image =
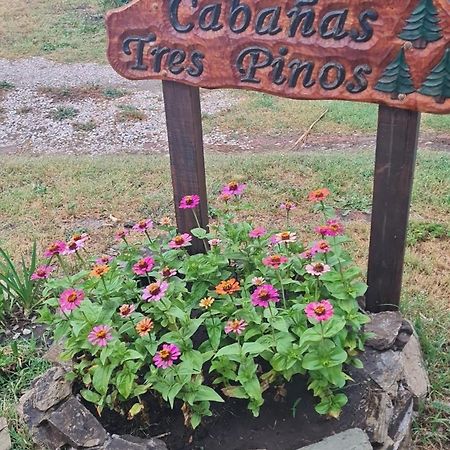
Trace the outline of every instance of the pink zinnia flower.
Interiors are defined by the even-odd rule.
[[[148,302],[161,300],[167,290],[169,285],[166,281],[158,281],[145,287],[142,293],[142,298]]]
[[[110,263],[114,258],[113,256],[107,255],[102,255],[102,256],[96,259],[95,262],[96,265],[106,265]]]
[[[128,229],[123,229],[116,232],[115,237],[116,240],[126,240],[126,236],[128,236],[130,232],[129,231]]]
[[[193,209],[197,207],[200,203],[200,197],[197,195],[187,195],[182,198],[180,202],[179,207],[181,209]]]
[[[329,229],[330,228],[326,225],[322,225],[315,228],[315,232],[319,234],[323,237],[328,235]]]
[[[328,320],[332,317],[334,313],[332,304],[327,300],[321,300],[323,301],[309,303],[305,308],[305,312],[308,318],[314,319],[320,321],[324,321]]]
[[[315,276],[320,276],[325,273],[330,271],[331,270],[330,266],[321,262],[316,262],[306,266],[305,268],[307,272],[308,273]]]
[[[328,227],[327,235],[332,237],[336,236],[341,235],[345,232],[344,227],[341,222],[337,219],[336,218],[334,219],[329,219],[327,222],[327,229]]]
[[[179,360],[181,353],[178,347],[174,344],[163,344],[162,349],[156,353],[157,354],[153,357],[153,361],[156,367],[160,368],[165,369],[173,365],[175,361]]]
[[[216,247],[216,246],[220,245],[221,241],[222,242],[221,240],[217,238],[213,238],[213,239],[208,240],[208,244],[212,247]]]
[[[66,243],[62,241],[57,241],[53,243],[44,251],[44,257],[49,258],[54,257],[52,256],[60,255],[64,253],[66,249]]]
[[[284,256],[278,255],[270,255],[262,260],[263,264],[267,266],[269,266],[275,269],[279,268],[281,264],[288,262],[288,258]]]
[[[46,265],[42,265],[37,268],[31,276],[31,280],[39,280],[48,279],[50,275],[56,267],[52,266]]]
[[[313,248],[309,249],[308,249],[299,255],[300,258],[305,259],[312,259],[312,258],[316,253],[315,249]]]
[[[111,328],[106,325],[99,325],[94,327],[88,336],[88,341],[92,344],[100,347],[104,347],[107,345],[108,341],[112,339],[112,336],[110,332]]]
[[[153,221],[150,219],[143,219],[134,225],[133,228],[134,231],[142,232],[143,233],[152,228],[153,228]]]
[[[254,238],[259,238],[265,235],[267,231],[266,230],[264,227],[256,227],[249,232],[249,237]]]
[[[234,320],[229,320],[226,324],[224,328],[226,334],[234,333],[238,335],[241,335],[243,331],[244,331],[248,324],[244,320],[240,319],[232,319]]]
[[[330,195],[330,191],[326,188],[322,188],[313,191],[309,193],[308,198],[309,201],[314,202],[320,202],[324,200]]]
[[[135,306],[132,304],[124,304],[119,307],[119,314],[122,318],[126,318],[130,316],[135,310]]]
[[[263,277],[253,277],[251,281],[253,286],[259,286],[263,285],[266,281]]]
[[[296,233],[287,231],[285,231],[274,235],[270,238],[270,242],[273,244],[284,243],[291,243],[296,242],[297,238],[297,237]]]
[[[66,247],[66,248],[63,253],[64,255],[68,255],[76,253],[79,250],[84,247],[84,241],[75,241],[71,240],[67,242]]]
[[[226,193],[221,193],[219,196],[219,200],[224,201],[226,203],[232,199],[233,195]]]
[[[260,286],[251,294],[251,301],[254,306],[260,306],[266,308],[269,306],[269,302],[275,303],[279,302],[279,293],[277,289],[273,286],[269,284],[264,285]]]
[[[331,251],[331,248],[328,242],[324,240],[322,240],[315,243],[312,248],[312,251],[316,253],[327,253]]]
[[[242,195],[246,187],[246,184],[241,184],[234,181],[231,181],[231,182],[224,186],[221,191],[222,194],[231,195],[231,196],[235,195],[237,196]]]
[[[83,291],[71,288],[70,288],[62,292],[59,299],[59,303],[61,311],[66,312],[72,311],[78,307],[84,299],[85,295]]]
[[[288,212],[294,209],[296,209],[296,204],[288,201],[289,202],[287,202],[280,204],[280,209],[286,210]]]
[[[171,269],[170,267],[166,266],[159,272],[162,277],[165,278],[169,278],[174,276],[177,274],[177,270],[175,269]]]
[[[78,234],[74,234],[70,240],[76,242],[80,242],[84,243],[85,242],[90,238],[89,234],[85,233],[76,233]]]
[[[154,259],[150,257],[146,257],[141,259],[137,262],[137,263],[133,265],[132,269],[135,274],[140,275],[145,275],[151,271],[153,269],[154,265]]]
[[[192,237],[190,234],[186,233],[182,234],[175,237],[169,242],[169,248],[173,249],[177,249],[191,245]]]

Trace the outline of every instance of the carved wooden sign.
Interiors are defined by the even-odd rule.
[[[395,107],[431,113],[450,113],[450,0],[136,0],[130,4],[109,13],[106,19],[109,40],[108,59],[118,73],[129,79],[155,79],[170,80],[205,88],[235,88],[250,89],[296,99],[337,99],[384,104]]]

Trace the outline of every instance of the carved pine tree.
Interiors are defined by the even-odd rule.
[[[434,67],[422,85],[419,91],[421,94],[434,97],[437,103],[443,103],[450,98],[450,48],[445,51],[444,56],[440,62]]]
[[[391,93],[391,99],[398,99],[399,94],[409,94],[416,91],[415,90],[410,70],[406,60],[403,47],[398,55],[386,68],[376,85],[375,89],[382,92]]]
[[[407,21],[405,26],[399,36],[401,39],[412,42],[414,47],[420,49],[425,49],[429,42],[434,42],[442,38],[442,29],[439,23],[440,21],[438,12],[432,0],[420,0],[418,6],[416,7]]]

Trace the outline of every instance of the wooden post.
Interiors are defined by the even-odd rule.
[[[380,105],[379,110],[372,215],[372,219],[368,269],[368,283],[369,287],[366,299],[366,306],[369,311],[374,312],[386,310],[398,310],[400,299],[407,229],[420,125],[420,113]]]
[[[196,211],[201,227],[206,228],[208,223],[208,213],[206,191],[204,156],[200,99],[199,88],[194,87],[171,81],[163,81],[163,90],[167,127],[171,169],[177,224],[178,229],[180,233],[188,232],[197,226],[192,210],[188,209],[183,210],[178,208],[181,198],[186,195],[196,194],[200,196],[201,202]],[[194,253],[204,252],[204,244],[194,237],[190,250]]]

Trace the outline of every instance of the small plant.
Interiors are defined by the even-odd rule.
[[[72,124],[73,128],[75,131],[88,132],[93,131],[97,126],[97,124],[92,120],[91,120],[87,122],[75,122]]]
[[[416,222],[412,221],[409,225],[407,237],[407,245],[414,245],[420,242],[424,242],[429,240],[434,239],[450,238],[450,228],[443,224],[436,223],[420,222]]]
[[[179,235],[165,218],[157,230],[151,219],[142,220],[134,225],[132,232],[145,238],[146,256],[141,254],[142,244],[131,245],[128,229],[117,232],[116,239],[122,242],[120,255],[99,257],[90,269],[78,253],[80,237],[70,246],[84,268],[73,276],[49,280],[44,290],[46,305],[41,312],[41,318],[53,328],[55,340],[65,339],[65,356],[75,362],[72,378],[84,385],[81,394],[86,400],[95,404],[99,413],[106,407],[124,411],[132,418],[144,409],[147,394],[182,410],[187,424],[196,429],[203,417],[211,415],[211,402],[222,402],[229,397],[245,399],[251,411],[256,417],[270,389],[292,380],[294,376],[307,376],[310,388],[320,401],[316,408],[319,413],[337,417],[348,399],[341,390],[349,379],[344,365],[362,366],[357,354],[364,349],[364,336],[359,329],[369,318],[359,311],[357,299],[365,293],[367,285],[360,281],[361,273],[342,246],[347,242],[342,224],[335,217],[334,211],[323,203],[329,193],[325,188],[312,192],[309,197],[324,223],[316,229],[318,240],[304,247],[289,223],[289,208],[284,204],[286,215],[286,231],[270,233],[247,222],[236,222],[232,211],[239,208],[246,185],[232,182],[223,188],[220,198],[225,203],[210,231],[198,227]],[[68,243],[56,242],[44,253],[47,258],[57,258],[62,268],[67,262],[62,255],[67,254]],[[179,208],[191,210],[195,218],[200,199],[197,195],[188,195],[181,200]],[[191,255],[187,252],[194,238],[204,243],[205,254]]]
[[[54,120],[57,121],[61,121],[71,119],[77,116],[78,114],[78,110],[72,107],[59,106],[56,110],[53,111],[51,115]]]
[[[40,300],[40,280],[47,278],[39,275],[42,268],[37,268],[37,260],[36,243],[34,243],[31,254],[31,259],[28,264],[22,257],[20,268],[17,267],[10,256],[4,249],[0,248],[0,299],[3,309],[2,316],[4,321],[9,319],[17,309],[21,310],[27,318],[39,306]]]
[[[7,91],[12,90],[16,87],[15,86],[14,84],[4,80],[2,81],[0,81],[0,91]]]
[[[119,122],[134,121],[142,121],[146,119],[146,114],[138,109],[138,108],[132,105],[119,105],[118,108],[120,112],[117,115],[117,119]]]
[[[124,89],[111,88],[107,88],[103,90],[103,96],[107,98],[108,99],[115,99],[120,98],[126,95],[127,95],[127,91],[123,90]]]

